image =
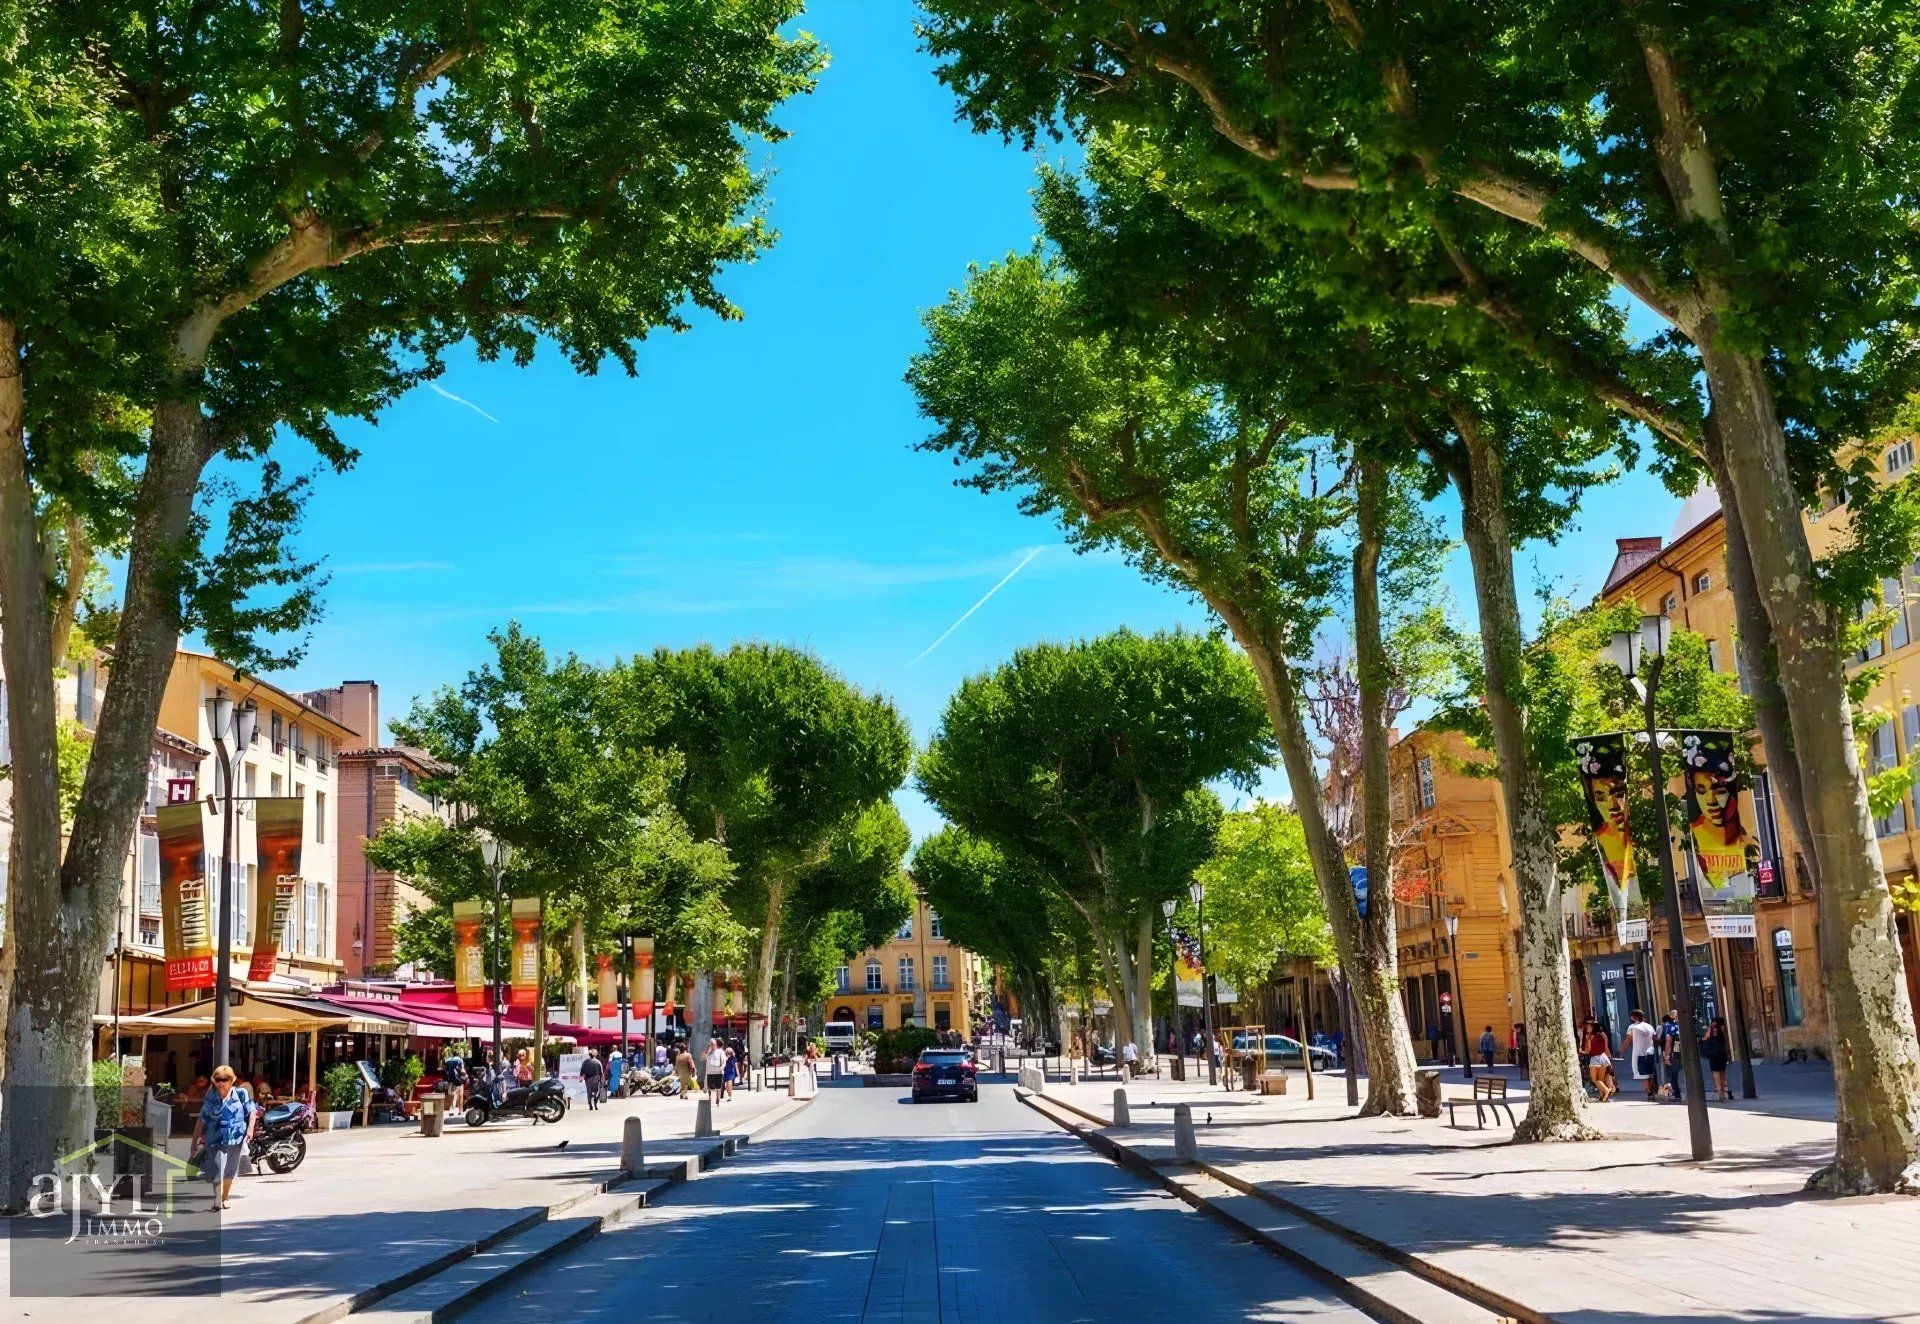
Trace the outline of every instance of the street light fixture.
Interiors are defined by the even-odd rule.
[[[233,940],[232,925],[232,858],[237,847],[234,817],[235,777],[253,738],[258,714],[255,705],[237,706],[232,699],[220,694],[204,701],[215,754],[223,812],[216,949],[213,1050],[214,1066],[228,1064],[230,1048],[231,958]]]
[[[1453,977],[1451,1018],[1454,1026],[1455,1040],[1461,1059],[1464,1079],[1473,1079],[1473,1069],[1466,1036],[1467,1032],[1464,1014],[1464,1002],[1459,963],[1458,936],[1460,917],[1449,909],[1445,915]]]
[[[1670,621],[1663,615],[1644,615],[1639,630],[1615,632],[1609,644],[1608,657],[1634,685],[1642,701],[1646,755],[1656,814],[1656,831],[1672,967],[1678,971],[1672,992],[1680,1023],[1681,1048],[1687,1093],[1687,1107],[1692,1156],[1698,1162],[1714,1157],[1703,1075],[1695,1027],[1691,982],[1688,975],[1681,903],[1672,860],[1666,781],[1661,764],[1661,733],[1657,721],[1655,701],[1670,637]]]
[[[1181,1034],[1179,1025],[1177,979],[1178,950],[1174,939],[1173,918],[1178,906],[1177,898],[1168,898],[1162,902],[1161,908],[1166,919],[1170,952],[1169,977],[1169,1023],[1172,1041],[1171,1049],[1174,1060],[1174,1069],[1181,1073],[1180,1078],[1184,1079],[1184,1064],[1181,1058]]]
[[[490,948],[494,967],[494,978],[492,988],[492,1039],[495,1071],[503,1064],[502,1018],[503,1012],[501,975],[505,968],[499,948],[501,928],[500,919],[503,902],[503,880],[512,858],[511,848],[496,838],[488,837],[481,842],[482,855],[493,882],[493,903]]]
[[[1190,883],[1189,892],[1196,909],[1197,921],[1197,939],[1202,972],[1201,991],[1203,1010],[1204,1043],[1208,1067],[1209,1086],[1219,1084],[1218,1069],[1214,1048],[1214,1032],[1212,1012],[1213,998],[1213,977],[1208,966],[1204,920],[1204,886],[1196,879]]]

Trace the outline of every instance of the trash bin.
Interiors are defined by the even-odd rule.
[[[1441,1072],[1436,1069],[1416,1069],[1416,1105],[1418,1114],[1423,1117],[1439,1118],[1441,1110]]]
[[[1254,1091],[1257,1087],[1258,1065],[1255,1058],[1251,1055],[1241,1057],[1239,1064],[1243,1088],[1249,1092]]]
[[[438,1137],[442,1135],[448,1098],[445,1094],[432,1094],[421,1097],[420,1106],[420,1128],[422,1136],[431,1137]]]

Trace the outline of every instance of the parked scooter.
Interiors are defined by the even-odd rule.
[[[497,1118],[528,1117],[536,1123],[556,1123],[566,1115],[568,1105],[562,1084],[556,1077],[549,1076],[524,1086],[510,1086],[498,1102],[490,1089],[478,1090],[468,1101],[464,1116],[469,1127],[477,1127]]]
[[[280,1104],[267,1109],[257,1122],[249,1149],[249,1157],[255,1165],[263,1164],[276,1173],[290,1173],[303,1162],[308,1148],[304,1133],[315,1117],[314,1110],[305,1103],[294,1101]]]
[[[669,1067],[657,1067],[644,1072],[636,1073],[632,1080],[632,1094],[666,1097],[676,1097],[680,1092],[680,1081]]]

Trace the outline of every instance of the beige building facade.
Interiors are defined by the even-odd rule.
[[[835,986],[823,1006],[827,1020],[851,1020],[863,1030],[879,1031],[913,1024],[936,1030],[952,1030],[969,1039],[973,1033],[975,1004],[982,987],[979,959],[944,936],[938,915],[922,897],[916,897],[913,913],[886,944],[859,954],[837,969]]]

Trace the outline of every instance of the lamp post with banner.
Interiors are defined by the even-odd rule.
[[[1202,974],[1201,991],[1203,1018],[1204,1048],[1207,1060],[1209,1086],[1219,1085],[1218,1065],[1216,1061],[1212,1005],[1212,974],[1209,968],[1205,939],[1204,914],[1204,886],[1196,879],[1190,883],[1189,891],[1196,909],[1196,935]]]
[[[1644,742],[1653,795],[1670,956],[1677,967],[1672,993],[1679,1016],[1680,1048],[1687,1092],[1687,1109],[1692,1156],[1697,1162],[1713,1158],[1713,1144],[1697,1035],[1695,1030],[1692,987],[1687,962],[1681,901],[1673,864],[1666,784],[1660,751],[1666,735],[1658,726],[1655,701],[1670,635],[1670,621],[1664,616],[1646,615],[1639,630],[1614,633],[1606,655],[1633,684],[1643,703],[1644,730],[1638,738]]]
[[[206,700],[206,711],[219,774],[222,806],[222,847],[218,893],[219,912],[215,964],[215,998],[213,1040],[213,1062],[215,1066],[228,1064],[230,1051],[231,958],[233,938],[233,860],[237,837],[234,815],[236,775],[255,734],[258,712],[254,704],[236,705],[232,699],[220,694]]]
[[[1181,1056],[1182,1050],[1179,1019],[1178,984],[1177,978],[1178,948],[1174,936],[1173,917],[1177,909],[1177,898],[1168,898],[1161,903],[1163,914],[1167,921],[1170,954],[1169,977],[1169,1015],[1168,1024],[1170,1028],[1172,1071],[1177,1079],[1184,1079],[1184,1063]]]
[[[1453,977],[1451,990],[1453,998],[1451,1019],[1453,1023],[1455,1043],[1461,1056],[1464,1079],[1473,1079],[1473,1069],[1466,1033],[1458,950],[1459,916],[1446,909],[1444,896],[1442,900],[1445,917]]]
[[[491,836],[482,841],[482,854],[493,884],[493,910],[489,948],[493,959],[494,977],[491,989],[492,1005],[492,1041],[495,1071],[504,1067],[502,1025],[503,1009],[503,987],[506,964],[500,952],[500,918],[503,907],[503,892],[504,876],[511,863],[511,848]]]

